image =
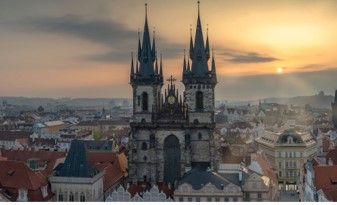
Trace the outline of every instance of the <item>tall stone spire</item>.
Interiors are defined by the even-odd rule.
[[[158,74],[162,77],[160,78],[163,78],[163,74],[162,61],[162,53],[160,56],[160,74]]]
[[[193,46],[192,31],[192,27],[191,26],[193,25],[190,25],[190,48],[189,51],[191,60],[193,58],[194,50]]]
[[[212,50],[212,68],[211,73],[214,75],[216,75],[216,69],[214,55],[214,50]]]
[[[210,57],[210,49],[209,45],[208,30],[208,24],[207,26],[207,32],[206,45],[206,49],[207,61]]]
[[[147,4],[145,4],[145,21],[143,37],[142,45],[141,49],[140,60],[140,72],[141,78],[150,78],[150,76],[154,74],[154,57],[152,53],[152,50],[156,50],[153,48],[151,48],[150,36],[149,32],[147,16]]]
[[[191,57],[192,63],[192,68],[191,72],[196,76],[200,77],[204,77],[208,75],[208,63],[207,65],[208,58],[207,51],[206,51],[204,42],[202,29],[200,17],[200,1],[198,1],[198,16],[196,29],[194,45],[192,59]]]
[[[133,50],[131,53],[131,70],[130,75],[133,76],[134,74],[134,67],[133,54]]]
[[[155,38],[155,30],[153,32],[153,37],[152,50],[151,49],[153,61],[156,59],[156,53]],[[153,28],[155,29],[155,27]]]
[[[140,32],[138,28],[138,55],[137,53],[138,61],[142,60],[141,59],[141,55],[142,51],[140,37]]]
[[[186,53],[184,48],[184,55],[183,68],[183,74],[187,74],[186,60]]]

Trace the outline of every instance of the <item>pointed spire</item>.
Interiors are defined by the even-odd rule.
[[[187,74],[186,60],[186,51],[184,48],[184,55],[183,68],[183,74]]]
[[[152,51],[151,50],[152,54],[153,62],[156,58],[156,53],[155,38],[155,28],[154,26],[153,36]]]
[[[207,25],[207,34],[206,45],[205,52],[206,50],[207,60],[210,58],[210,49],[209,45],[208,30],[208,23]]]
[[[140,30],[138,27],[138,61],[140,61],[142,51],[141,47],[140,34]]]
[[[147,4],[145,4],[145,21],[142,45],[141,47],[140,60],[140,73],[143,79],[144,78],[150,78],[154,73],[154,59],[152,54],[150,37],[148,24],[147,15]]]
[[[139,74],[139,68],[138,59],[136,62],[136,74]],[[139,58],[139,57],[138,56],[138,58]]]
[[[190,60],[188,59],[187,69],[187,73],[190,73],[191,70],[190,65]]]
[[[189,49],[190,55],[191,60],[193,58],[194,50],[193,46],[192,31],[192,25],[190,25],[190,51]]]
[[[216,68],[215,63],[214,52],[214,48],[212,51],[212,68],[211,73],[214,75],[216,75]]]
[[[133,51],[132,49],[131,56],[131,60],[132,58],[131,65],[131,75],[133,78],[134,72],[134,66],[133,55]]]
[[[158,75],[159,74],[158,65],[158,60],[156,57],[155,62],[156,60],[155,67],[155,75]]]
[[[160,56],[160,74],[158,74],[162,77],[163,77],[163,73],[162,62],[162,53]]]

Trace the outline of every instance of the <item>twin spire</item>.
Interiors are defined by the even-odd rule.
[[[198,1],[198,14],[194,44],[193,42],[192,33],[192,29],[190,29],[190,36],[189,57],[193,63],[190,69],[186,67],[186,58],[184,53],[183,77],[183,82],[189,82],[192,78],[205,79],[210,79],[212,83],[216,83],[216,72],[214,56],[214,52],[212,52],[212,66],[210,72],[208,65],[208,61],[210,57],[210,50],[208,34],[208,27],[207,30],[206,45],[204,42],[200,16],[200,1]],[[188,62],[189,65],[189,59]]]
[[[160,66],[158,69],[158,62],[155,41],[155,31],[153,35],[152,47],[151,45],[150,36],[147,17],[147,4],[145,4],[145,22],[142,43],[140,37],[140,32],[138,32],[138,49],[136,67],[136,71],[134,71],[133,52],[132,53],[131,71],[130,78],[131,82],[138,80],[145,81],[151,80],[155,82],[162,83],[163,79],[162,73],[162,62],[160,62]],[[139,67],[137,66],[139,61]]]
[[[212,54],[211,70],[209,70],[208,63],[210,56],[210,50],[208,34],[208,27],[207,30],[206,44],[205,45],[203,35],[200,17],[200,1],[198,1],[198,14],[194,44],[192,37],[192,28],[190,31],[190,42],[189,57],[191,60],[191,66],[189,58],[186,62],[186,53],[184,50],[183,78],[183,82],[186,83],[193,79],[206,79],[210,80],[210,83],[216,84],[216,70],[214,56],[214,51]],[[158,62],[155,41],[155,31],[153,32],[153,36],[152,47],[151,45],[150,36],[147,17],[147,4],[145,4],[145,22],[142,43],[141,41],[140,32],[138,32],[138,49],[136,65],[136,71],[134,68],[133,55],[132,51],[132,56],[130,78],[131,83],[137,81],[164,83],[163,82],[162,57],[160,57],[160,64],[158,67]]]

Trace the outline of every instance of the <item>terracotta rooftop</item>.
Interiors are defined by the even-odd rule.
[[[337,165],[337,149],[335,148],[336,149],[329,150],[326,157],[326,162],[327,166],[330,158],[331,158],[333,162],[333,165]]]
[[[18,188],[23,188],[33,190],[39,189],[42,186],[46,185],[47,183],[46,177],[40,174],[35,173],[29,168],[28,168],[24,162],[8,161],[0,161],[0,184],[4,187],[13,188],[20,189]]]
[[[1,140],[6,141],[15,141],[16,139],[29,138],[33,133],[34,132],[24,131],[0,131],[0,142]]]
[[[336,201],[336,199],[337,197],[332,197],[331,194],[336,193],[337,187],[337,166],[316,166],[314,167],[315,179],[316,189],[318,192],[321,188],[328,198],[330,200]],[[337,195],[333,195],[336,196],[337,196]]]

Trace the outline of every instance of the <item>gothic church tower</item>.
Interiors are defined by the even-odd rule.
[[[210,55],[208,36],[205,45],[203,37],[199,10],[198,12],[197,27],[194,45],[191,38],[190,58],[193,65],[190,68],[190,59],[186,65],[186,58],[184,57],[182,82],[185,86],[185,90],[181,96],[173,83],[177,80],[171,76],[168,80],[167,88],[162,94],[161,91],[163,84],[163,74],[162,61],[158,62],[156,55],[155,39],[151,45],[146,11],[143,41],[138,40],[138,57],[135,64],[132,57],[131,68],[130,81],[133,91],[133,116],[130,123],[131,131],[129,146],[129,182],[148,182],[153,185],[159,182],[169,183],[173,184],[183,176],[185,172],[189,170],[197,164],[206,167],[214,167],[215,162],[214,139],[213,134],[215,126],[214,117],[214,89],[217,82],[216,78],[215,63],[212,55],[212,67],[209,71],[208,62]]]

